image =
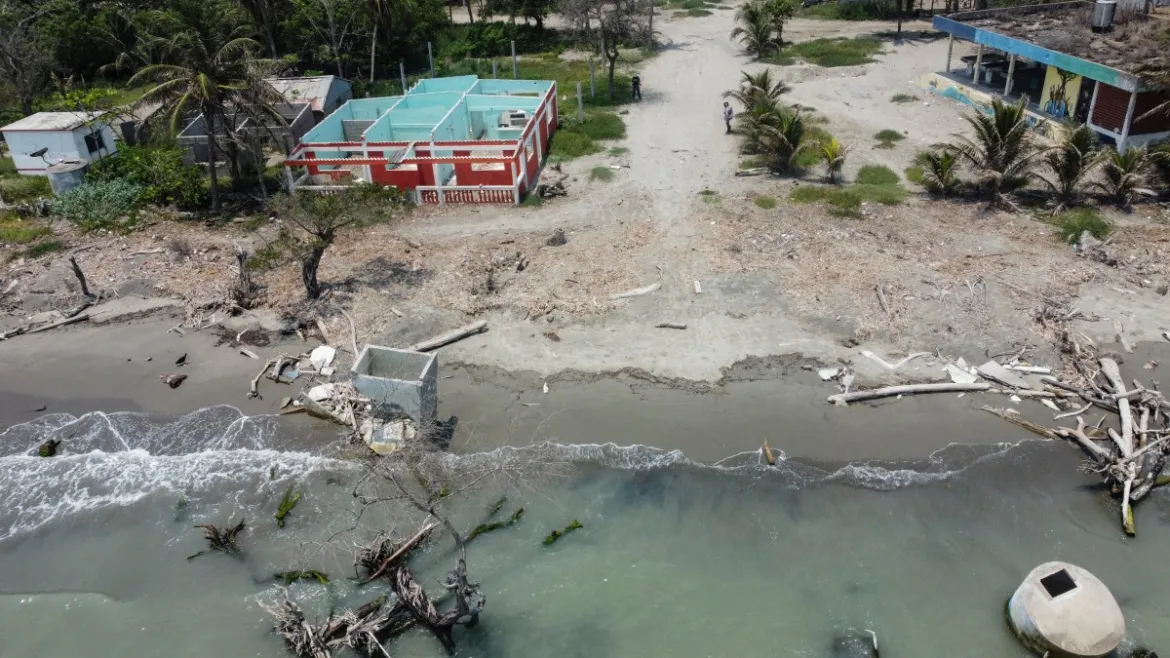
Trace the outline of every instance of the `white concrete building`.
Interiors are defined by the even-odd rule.
[[[93,162],[116,153],[115,136],[107,122],[101,120],[102,112],[41,112],[24,118],[0,128],[18,172],[25,175],[47,175],[46,170],[54,164],[77,161]]]

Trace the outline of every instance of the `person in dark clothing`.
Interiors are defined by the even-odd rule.
[[[723,106],[723,120],[725,121],[727,134],[732,134],[732,129],[731,122],[734,116],[734,112],[729,103],[724,101]]]
[[[631,78],[632,93],[632,97],[634,100],[639,101],[642,99],[641,90],[641,84],[640,77],[636,74]]]

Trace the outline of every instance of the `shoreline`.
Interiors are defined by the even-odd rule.
[[[465,360],[452,360],[440,349],[439,417],[457,416],[460,421],[451,450],[457,453],[488,451],[504,445],[525,446],[538,443],[644,445],[668,451],[679,450],[695,462],[712,463],[739,453],[758,451],[764,441],[788,458],[836,463],[866,460],[921,460],[951,444],[988,445],[1017,442],[1032,436],[979,409],[982,405],[1003,406],[1007,398],[980,394],[913,396],[894,402],[835,409],[825,399],[838,390],[834,382],[823,382],[814,370],[821,363],[796,354],[746,358],[724,365],[717,381],[674,378],[635,368],[596,372],[566,369],[553,373],[498,368],[486,354],[481,364],[466,362],[467,348],[455,352]],[[248,385],[262,360],[282,351],[308,351],[315,343],[275,339],[267,348],[250,348],[263,359],[255,361],[226,346],[215,346],[218,337],[210,332],[168,333],[172,319],[158,316],[115,325],[73,327],[0,342],[0,401],[0,428],[26,422],[43,414],[129,411],[158,416],[179,416],[208,406],[231,405],[249,416],[278,413],[282,397],[294,395],[300,386],[282,386],[266,381],[261,386],[262,399],[247,399]],[[1129,368],[1161,354],[1170,359],[1170,344],[1140,344]],[[924,358],[900,378],[920,381],[928,375],[939,376],[938,367]],[[1049,412],[1037,403],[1020,404],[1024,418],[1044,423]],[[178,389],[170,389],[157,378],[162,372],[181,372],[189,377]],[[318,437],[326,437],[329,424],[308,422]],[[173,360],[186,352],[188,365],[175,369]],[[339,365],[344,366],[349,354],[339,354]]]

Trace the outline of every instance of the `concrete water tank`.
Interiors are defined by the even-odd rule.
[[[80,161],[76,162],[64,162],[50,166],[46,171],[54,195],[60,195],[83,184],[89,163]]]
[[[1038,655],[1065,658],[1098,658],[1108,655],[1117,648],[1125,634],[1125,619],[1113,596],[1101,581],[1084,569],[1064,562],[1050,562],[1033,569],[1008,602],[1008,621],[1017,638],[1030,650]]]
[[[1113,25],[1116,12],[1117,4],[1116,0],[1097,0],[1094,4],[1092,11],[1091,24],[1093,30],[1099,32],[1104,32],[1110,30]]]
[[[352,384],[356,390],[374,403],[374,415],[385,420],[406,415],[424,429],[433,426],[437,416],[437,355],[373,345],[366,345],[351,369]]]

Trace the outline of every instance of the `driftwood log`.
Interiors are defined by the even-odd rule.
[[[909,395],[927,393],[962,392],[968,392],[987,391],[993,388],[990,383],[932,383],[926,384],[891,386],[877,389],[838,394],[829,396],[828,401],[832,403],[846,403],[864,401],[902,395]]]
[[[483,332],[487,330],[487,321],[481,320],[465,326],[433,337],[411,346],[409,350],[420,352],[426,352],[463,339],[469,336]]]

